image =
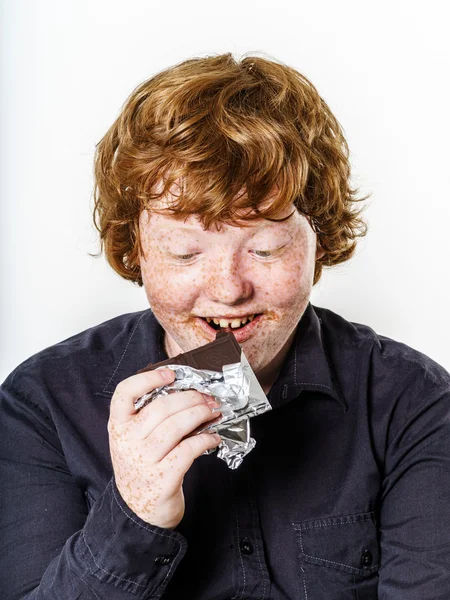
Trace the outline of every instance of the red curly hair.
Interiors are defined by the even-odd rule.
[[[349,150],[339,123],[309,80],[294,69],[278,62],[257,56],[246,56],[240,61],[228,54],[189,59],[163,71],[138,86],[128,98],[119,116],[97,146],[95,159],[94,222],[100,234],[101,247],[113,269],[123,277],[141,285],[139,219],[142,209],[150,208],[181,181],[180,192],[170,207],[171,214],[182,219],[195,213],[206,228],[222,223],[237,224],[242,222],[242,211],[246,212],[248,221],[257,218],[275,219],[292,204],[308,218],[325,253],[315,264],[314,285],[320,278],[323,267],[343,263],[354,254],[357,238],[366,235],[367,228],[357,204],[368,197],[357,198],[358,191],[350,186]],[[278,191],[276,198],[268,204],[263,202],[274,188]]]

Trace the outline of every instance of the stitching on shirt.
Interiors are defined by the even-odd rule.
[[[120,509],[125,515],[129,519],[131,520],[137,525],[145,530],[157,535],[178,541],[174,535],[166,534],[158,532],[151,528],[145,526],[141,524],[125,511],[119,502],[115,492],[114,486],[112,486],[113,497]],[[171,564],[165,577],[162,581],[160,585],[164,585],[165,581],[169,578],[171,571],[174,568],[175,560]],[[180,543],[180,547],[175,556],[175,559],[178,557],[184,544],[179,542]]]
[[[303,553],[305,557],[312,558],[319,561],[347,568],[353,569],[355,568],[350,565],[340,563],[326,559],[325,559],[304,553]]]
[[[329,386],[323,384],[308,382],[298,382],[297,379],[297,344],[294,349],[294,381],[296,385],[313,385],[326,388],[333,391],[333,388]]]
[[[125,355],[132,338],[138,327],[140,323],[140,322],[145,315],[145,311],[138,320],[135,325],[131,333],[127,343],[120,359],[113,373],[103,389],[103,392],[106,392],[111,393],[111,391],[107,389],[109,385],[113,379]]]
[[[265,600],[266,596],[266,579],[264,570],[261,561],[258,547],[259,545],[259,540],[257,540],[256,547],[256,551],[259,564],[263,579],[263,596],[261,600]],[[256,514],[252,500],[250,486],[249,482],[247,486],[248,491],[249,501],[252,512],[253,518],[253,526],[256,531],[257,526]]]
[[[373,521],[369,518],[365,518],[357,521],[353,521],[351,520],[343,522],[336,523],[316,524],[318,525],[302,526],[298,527],[298,530],[309,530],[309,529],[325,527],[332,526],[338,526],[351,524],[356,522]]]
[[[294,355],[294,381],[296,385],[297,383],[297,344],[295,344]]]
[[[315,383],[311,382],[300,382],[296,384],[299,385],[311,385],[323,387],[330,390],[333,390],[333,388],[324,384]]]
[[[340,563],[326,559],[307,554],[304,552],[302,536],[301,530],[298,530],[300,539],[300,545],[302,553],[305,557],[314,559],[323,563],[327,563],[353,570],[356,568],[346,564]],[[305,583],[305,578],[304,581]],[[306,588],[305,591],[306,593]]]
[[[314,524],[300,524],[292,523],[294,529],[299,530],[306,530],[316,528],[331,526],[345,525],[362,522],[369,521],[373,522],[372,514],[368,514],[364,515],[354,514],[356,515],[349,515],[345,517],[337,517],[340,521],[333,522]]]
[[[91,574],[92,575],[101,581],[99,577],[93,573],[92,573],[88,570],[83,573],[83,577],[80,577],[77,573],[76,575],[84,585],[88,587],[89,591],[90,592],[94,595],[97,600],[101,600],[101,599],[91,585],[86,576],[87,574]],[[77,596],[76,600],[81,597]],[[75,593],[75,591],[73,588],[73,593]]]
[[[145,588],[148,586],[143,585],[131,580],[119,577],[120,576],[115,575],[104,569],[98,564],[91,549],[88,544],[82,529],[81,532],[82,538],[89,552],[96,567],[108,575],[118,580],[133,584],[139,587]],[[99,579],[92,571],[91,574],[95,576]]]
[[[91,582],[88,577],[90,570],[88,566],[84,564],[80,573],[76,572],[72,570],[66,546],[61,555],[65,562],[69,578],[71,589],[71,596],[77,600],[83,595],[83,592],[79,593],[78,594],[79,586],[77,582],[81,582],[83,584],[83,588],[87,587],[97,600],[101,600],[98,595],[92,587]],[[86,555],[86,551],[83,547],[81,550],[83,558],[84,559]]]
[[[246,585],[246,580],[245,571],[239,540],[240,542],[239,528],[238,517],[235,500],[233,495],[233,506],[236,520],[237,540],[237,545],[241,564],[243,573],[243,588],[239,598],[243,598],[244,593]],[[237,596],[238,590],[234,596],[233,596],[231,600],[237,600]]]
[[[305,600],[309,599],[308,598],[308,596],[307,591],[305,578],[304,573],[305,573],[303,568],[302,566],[303,578],[303,585],[305,593]]]
[[[301,566],[302,576],[304,592],[305,592],[305,600],[309,599],[308,598],[307,590],[306,586],[305,571],[302,565]],[[300,541],[300,545],[302,554],[304,554],[303,543],[301,532],[302,531],[299,531]]]
[[[90,575],[94,577],[100,581],[102,583],[104,583],[100,577],[95,573],[90,571]],[[90,585],[89,586],[89,591],[94,593],[95,597],[99,600],[101,600],[99,596],[98,596]],[[134,593],[133,591],[132,593]]]
[[[316,560],[322,563],[327,563],[349,569],[354,573],[361,570],[347,564],[337,562],[307,554],[304,551],[302,533],[301,529],[297,527],[293,524],[295,529],[298,531],[301,551],[303,556],[309,558]],[[370,569],[367,569],[368,572],[374,572],[379,567],[375,566]],[[340,525],[348,523],[335,523]],[[305,583],[305,578],[303,577],[304,585]],[[362,520],[370,520],[366,518]],[[320,525],[316,526],[320,528]],[[306,592],[306,586],[305,588],[305,594]],[[302,572],[304,573],[303,567]],[[323,526],[327,526],[327,524]]]

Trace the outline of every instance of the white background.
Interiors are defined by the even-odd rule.
[[[96,234],[91,224],[92,196],[92,161],[95,146],[115,118],[123,102],[136,85],[166,67],[191,57],[231,51],[238,57],[247,52],[262,52],[294,67],[312,80],[343,126],[351,149],[355,184],[372,195],[365,213],[371,228],[353,260],[326,273],[313,292],[312,303],[335,310],[349,320],[366,323],[381,334],[398,339],[426,353],[450,370],[449,267],[450,195],[449,191],[450,137],[450,64],[446,2],[289,1],[184,2],[88,0],[1,0],[1,95],[0,344],[0,380],[23,359],[43,348],[116,315],[148,307],[143,290],[121,279],[100,259],[88,256],[98,250]]]

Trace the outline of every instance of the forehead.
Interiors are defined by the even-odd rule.
[[[231,235],[243,238],[252,237],[260,233],[275,234],[282,232],[305,229],[310,227],[307,219],[292,207],[279,217],[283,221],[273,221],[262,218],[237,220],[236,224],[218,224],[206,230],[198,215],[191,215],[185,218],[175,216],[169,212],[165,213],[160,209],[156,212],[145,210],[141,212],[140,223],[141,231],[147,235],[161,237],[172,234],[190,236],[196,236],[201,235],[226,237]]]
[[[254,236],[260,232],[266,232],[273,234],[289,230],[304,231],[308,229],[312,232],[308,218],[298,212],[293,203],[288,204],[284,209],[277,210],[276,221],[260,217],[250,208],[237,209],[234,214],[233,223],[214,222],[205,228],[201,213],[184,216],[176,213],[178,195],[180,191],[179,180],[176,180],[168,192],[142,211],[140,217],[140,224],[141,233],[151,237],[161,237],[157,234],[166,235],[189,236],[202,234],[210,236],[220,234],[224,237],[238,237],[242,239]],[[261,211],[267,210],[270,206],[278,198],[279,188],[275,185],[259,207]],[[156,191],[163,192],[162,181],[158,183]],[[245,192],[243,188],[237,196],[245,198]]]

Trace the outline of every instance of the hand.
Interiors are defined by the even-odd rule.
[[[173,382],[175,375],[171,369],[161,369],[134,375],[119,383],[113,395],[108,426],[110,449],[117,488],[127,505],[142,519],[148,523],[164,528],[175,528],[183,518],[185,507],[182,486],[183,478],[195,459],[208,450],[217,447],[220,442],[220,436],[206,432],[187,437],[196,428],[217,418],[221,413],[212,412],[212,408],[220,406],[212,398],[195,391],[176,392],[154,400],[138,412],[134,408],[134,402],[144,394],[156,388]]]

